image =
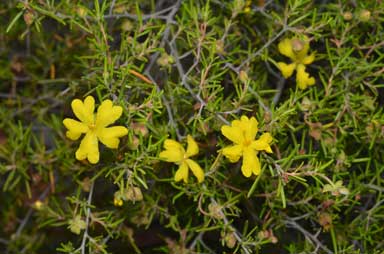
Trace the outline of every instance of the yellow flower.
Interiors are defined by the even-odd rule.
[[[77,160],[81,160],[88,159],[89,162],[94,164],[99,161],[99,156],[98,141],[99,141],[109,148],[115,149],[118,148],[120,137],[127,135],[128,129],[122,126],[106,127],[109,125],[114,123],[122,114],[122,107],[113,105],[111,100],[104,100],[98,108],[97,113],[94,115],[95,101],[91,95],[85,98],[84,102],[78,99],[73,100],[71,104],[72,109],[75,115],[80,121],[68,118],[64,119],[63,123],[68,130],[65,135],[72,140],[77,140],[83,134],[85,134],[75,155]]]
[[[309,47],[309,43],[308,39],[305,35],[302,39],[297,38],[293,38],[289,39],[287,38],[283,40],[278,44],[278,48],[279,52],[285,56],[289,57],[293,62],[289,64],[282,62],[278,62],[277,64],[284,78],[288,78],[293,75],[293,73],[296,69],[296,82],[300,89],[306,89],[307,87],[315,84],[315,79],[308,74],[305,70],[305,65],[311,64],[315,59],[315,53],[308,55]]]
[[[174,140],[169,139],[165,140],[164,145],[165,150],[160,153],[159,156],[162,160],[175,163],[175,164],[179,165],[179,168],[176,172],[174,178],[176,182],[183,179],[186,184],[188,181],[189,168],[197,179],[199,183],[203,182],[204,178],[204,172],[198,164],[194,161],[188,158],[198,154],[199,150],[198,146],[194,139],[189,135],[187,137],[187,150],[185,150],[180,143]]]
[[[259,176],[261,168],[259,160],[257,157],[258,151],[265,151],[269,153],[273,153],[269,144],[272,142],[272,136],[267,132],[262,134],[258,140],[255,140],[258,129],[258,124],[257,120],[253,117],[249,118],[246,116],[242,116],[240,120],[236,120],[232,121],[231,126],[222,126],[221,131],[223,135],[235,144],[232,146],[226,147],[222,149],[223,155],[228,158],[230,162],[234,163],[238,161],[243,156],[243,163],[241,168],[242,172],[245,177],[250,177],[252,173]]]

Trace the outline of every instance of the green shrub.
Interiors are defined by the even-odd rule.
[[[1,253],[313,253],[383,253],[384,245],[384,133],[383,24],[384,4],[379,1],[319,1],[297,0],[284,1],[262,0],[205,1],[195,0],[102,0],[98,1],[40,0],[19,1],[5,0],[0,3],[0,238]],[[67,130],[91,133],[98,124],[83,121],[70,104],[76,99],[84,100],[88,96],[94,96],[96,108],[104,101],[111,100],[120,113],[107,109],[104,113],[112,126],[122,126],[119,132],[100,133],[88,140],[82,136],[76,141],[69,139]],[[87,124],[73,129],[65,118],[77,119]],[[92,154],[75,154],[80,145],[80,152]]]

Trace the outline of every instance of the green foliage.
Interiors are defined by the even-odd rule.
[[[103,0],[98,1],[46,0],[13,1],[0,2],[0,247],[1,253],[286,253],[380,253],[384,248],[384,158],[384,98],[383,3],[379,1],[320,1],[297,0],[283,1],[235,1]],[[88,95],[94,95],[97,106],[106,98],[123,107],[123,115],[117,122],[130,130],[128,136],[122,139],[118,150],[100,148],[100,163],[95,165],[76,160],[74,155],[79,143],[66,138],[62,119],[73,116],[70,106],[74,98],[84,99]],[[241,162],[232,164],[219,151],[230,144],[219,129],[242,115],[255,116],[259,123],[259,132],[270,132],[273,137],[272,154],[259,152],[262,167],[260,175],[246,178],[240,173]],[[305,90],[297,89],[295,78],[283,79],[276,62],[287,60],[279,52],[277,46],[281,39],[305,35],[310,39],[310,51],[316,51],[316,61],[305,68],[317,83]],[[188,184],[173,181],[177,166],[158,159],[165,139],[170,138],[183,142],[187,135],[192,135],[199,145],[200,153],[194,158],[205,171],[205,181],[199,185],[191,176]]]

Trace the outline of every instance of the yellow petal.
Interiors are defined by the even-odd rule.
[[[69,130],[73,132],[84,133],[88,131],[89,129],[87,125],[81,122],[75,120],[73,119],[67,118],[63,120],[63,122],[64,126]]]
[[[93,97],[91,96],[87,96],[84,101],[84,105],[85,109],[89,112],[92,112],[93,114],[95,106],[95,101]]]
[[[76,159],[81,160],[83,160],[87,158],[90,163],[94,164],[98,162],[99,160],[99,155],[98,142],[96,134],[92,132],[87,132],[87,133],[83,139],[80,144],[80,146],[76,152]]]
[[[184,149],[180,143],[174,140],[170,139],[167,139],[165,140],[163,145],[166,150],[170,150],[175,149],[184,151]]]
[[[197,144],[195,140],[194,140],[192,136],[188,135],[187,138],[187,147],[186,156],[189,157],[193,156],[199,153],[199,149]]]
[[[83,134],[78,132],[67,131],[66,134],[67,137],[72,140],[76,140]]]
[[[254,140],[258,131],[258,123],[255,117],[251,117],[248,121],[245,127],[245,139],[248,140]]]
[[[164,145],[165,151],[162,151],[159,155],[160,159],[164,160],[168,162],[179,162],[183,160],[185,153],[185,151],[183,147],[176,141],[170,139],[166,139],[168,140],[165,140]]]
[[[188,181],[188,164],[184,162],[180,165],[179,169],[176,172],[174,178],[175,181],[177,182],[183,179],[186,184]]]
[[[293,60],[295,60],[295,56],[293,52],[292,46],[291,39],[285,38],[278,44],[278,49],[280,53],[292,59]]]
[[[258,140],[252,142],[251,147],[252,148],[258,151],[262,151],[263,150],[269,153],[273,153],[272,152],[270,145],[269,145],[272,141],[273,140],[271,134],[267,132],[268,133],[263,133]]]
[[[97,136],[101,142],[109,148],[115,149],[118,148],[119,142],[119,138],[124,136],[128,134],[128,129],[122,126],[115,126],[113,127],[105,128],[101,129],[97,132]]]
[[[242,115],[240,119],[241,125],[245,125],[243,124],[248,123],[249,119],[246,115]]]
[[[293,73],[296,67],[296,65],[295,63],[287,64],[282,62],[278,62],[277,64],[279,69],[281,72],[284,78],[289,78]]]
[[[113,104],[111,100],[104,100],[100,106],[98,108],[96,116],[96,121],[95,123],[97,128],[102,128],[107,126],[113,123],[118,119],[119,119],[122,114],[122,107],[118,106],[113,106]]]
[[[312,55],[306,56],[303,58],[302,64],[307,65],[312,63],[315,59],[315,53],[310,54]]]
[[[309,77],[309,74],[305,71],[305,67],[303,64],[299,64],[297,68],[296,82],[300,89],[306,89],[307,87],[315,84],[315,80],[313,77]]]
[[[66,136],[70,139],[72,140],[76,140],[80,137],[82,133],[86,133],[89,129],[87,125],[81,122],[80,122],[73,119],[67,118],[63,120],[63,122],[64,126],[69,130],[66,132]]]
[[[233,121],[234,126],[239,127],[240,127],[243,132],[244,130],[244,132],[248,130],[250,122],[250,120],[247,116],[243,115],[242,115],[239,122],[235,121]],[[256,120],[256,124],[257,126],[257,122]]]
[[[234,120],[231,122],[231,126],[234,127],[239,128],[241,129],[243,125],[242,121],[240,120]],[[245,117],[247,120],[247,116],[244,116],[240,117],[244,119]]]
[[[94,99],[92,96],[88,96],[84,101],[84,104],[81,100],[77,99],[73,100],[71,104],[72,109],[77,118],[84,123],[89,124],[93,124],[94,122],[94,113],[93,115],[94,109]]]
[[[223,135],[231,141],[237,144],[239,144],[243,143],[244,137],[243,132],[241,128],[237,126],[228,126],[226,125],[221,127],[221,131]],[[235,120],[238,122],[240,122],[241,121]]]
[[[198,181],[200,183],[204,181],[204,172],[200,166],[199,165],[199,164],[194,161],[190,159],[187,159],[186,162],[191,170],[193,174],[194,174]]]
[[[231,146],[223,148],[222,151],[223,155],[228,158],[230,162],[234,163],[238,161],[242,155],[242,146],[240,145],[233,145],[235,146]]]
[[[245,177],[250,177],[253,172],[256,176],[257,175],[260,173],[260,163],[257,157],[257,152],[251,148],[249,147],[247,147],[243,152],[243,163],[241,168],[242,172]]]

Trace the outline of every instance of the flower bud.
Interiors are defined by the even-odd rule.
[[[35,201],[33,204],[33,208],[37,210],[41,210],[43,208],[44,204],[44,203],[39,200]]]
[[[223,219],[224,216],[223,215],[221,210],[222,208],[221,206],[217,204],[212,203],[208,205],[208,209],[210,213],[212,216],[213,217],[217,219]]]
[[[296,39],[292,39],[291,43],[293,51],[297,53],[298,52],[299,52],[304,49],[304,41],[303,41],[299,39],[295,38]]]
[[[345,21],[349,21],[352,20],[353,16],[353,14],[349,11],[343,13],[343,17]]]
[[[235,233],[233,232],[229,232],[224,235],[224,240],[226,244],[227,247],[230,248],[234,248],[236,245],[237,241],[235,235]]]
[[[80,215],[76,215],[75,218],[71,219],[68,221],[69,227],[70,230],[75,234],[79,235],[82,229],[83,231],[87,226],[86,222],[82,219]]]
[[[328,231],[332,226],[332,219],[331,214],[323,212],[325,213],[320,213],[318,219],[319,224],[322,226],[324,231]]]
[[[215,47],[217,53],[221,55],[224,55],[225,53],[225,49],[223,40],[216,40]]]
[[[128,32],[133,30],[133,25],[131,21],[127,20],[125,20],[121,25],[122,32],[123,31]]]
[[[126,189],[124,193],[124,197],[126,200],[135,201],[139,201],[143,200],[143,196],[140,188],[136,187],[131,187],[133,188]]]
[[[86,17],[87,13],[87,9],[86,8],[82,6],[78,6],[77,11],[76,11],[79,17],[80,16],[82,18]]]
[[[172,63],[173,65],[174,61],[173,57],[167,54],[168,53],[163,53],[157,60],[157,64],[162,67],[169,67]]]
[[[31,26],[32,25],[34,20],[35,20],[35,16],[33,12],[29,10],[27,10],[24,14],[23,16],[24,20],[27,25],[27,26]]]
[[[305,112],[307,111],[311,111],[310,110],[312,107],[312,103],[308,97],[306,95],[302,100],[301,104],[300,105],[300,109]]]
[[[367,10],[362,10],[359,15],[359,17],[360,21],[364,22],[368,22],[370,20],[371,16],[371,12]]]
[[[242,11],[244,9],[245,5],[245,1],[243,0],[236,0],[232,3],[234,4],[233,7],[233,13],[238,13]]]
[[[241,70],[239,73],[239,78],[241,82],[245,84],[246,83],[247,83],[249,79],[248,76],[248,75],[245,71]]]
[[[122,200],[117,198],[116,196],[114,199],[114,205],[118,207],[121,207],[123,205],[123,201]]]

